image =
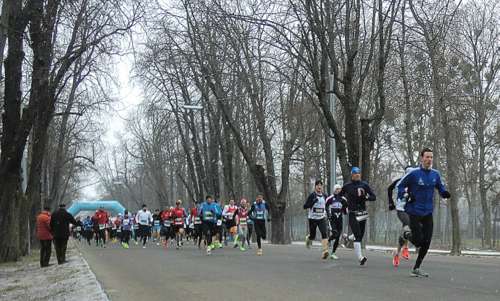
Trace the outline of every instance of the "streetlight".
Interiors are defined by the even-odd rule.
[[[337,158],[336,150],[336,146],[335,133],[331,129],[330,146],[330,184],[329,190],[332,195],[334,193],[333,189],[336,183],[336,156]],[[335,120],[335,116],[336,108],[335,109],[336,100],[334,90],[335,81],[334,80],[334,75],[330,73],[330,90],[329,99],[330,111]]]

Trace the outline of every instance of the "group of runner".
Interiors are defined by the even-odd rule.
[[[416,247],[418,255],[414,266],[410,273],[413,277],[428,277],[429,274],[420,269],[431,243],[433,227],[434,190],[438,190],[441,197],[445,199],[450,198],[450,193],[445,189],[438,171],[432,168],[433,156],[432,149],[424,148],[420,153],[420,166],[406,168],[404,176],[396,180],[388,187],[389,205],[389,211],[396,210],[402,225],[402,230],[398,241],[398,245],[393,255],[393,264],[396,268],[400,262],[399,256],[409,261],[408,241]],[[343,220],[342,216],[347,215],[349,227],[352,232],[347,238],[353,241],[354,253],[361,266],[367,263],[367,257],[363,255],[361,243],[365,232],[366,222],[369,216],[366,205],[366,201],[375,201],[376,197],[369,185],[361,179],[361,170],[354,166],[351,170],[351,181],[343,186],[335,185],[333,196],[327,196],[323,191],[323,183],[316,180],[314,192],[310,194],[303,207],[308,210],[309,233],[306,237],[306,247],[310,247],[316,236],[316,230],[319,229],[322,245],[321,258],[326,259],[329,255],[333,259],[339,259],[335,253],[341,238]],[[392,193],[397,187],[397,200],[394,204]],[[331,256],[329,253],[328,244],[333,240]],[[330,235],[327,228],[331,229]]]
[[[194,205],[188,210],[182,207],[182,201],[177,199],[175,207],[167,207],[163,210],[156,209],[152,215],[145,204],[136,214],[131,214],[127,211],[113,218],[102,208],[98,209],[92,217],[88,216],[74,228],[75,237],[80,237],[80,233],[86,239],[88,244],[94,239],[96,246],[106,247],[106,241],[119,239],[124,248],[128,248],[131,238],[137,243],[142,242],[142,247],[146,248],[147,243],[151,240],[167,248],[174,243],[177,249],[182,248],[184,240],[192,240],[201,250],[203,242],[207,255],[211,254],[212,250],[224,247],[229,241],[233,243],[233,247],[244,251],[251,246],[251,238],[255,229],[257,245],[257,255],[262,255],[262,240],[266,240],[266,222],[268,218],[269,207],[260,193],[251,207],[246,199],[241,199],[238,206],[234,200],[230,200],[228,205],[222,206],[210,196],[206,196],[205,200]]]
[[[90,245],[93,236],[97,245],[105,247],[107,238],[119,238],[124,248],[129,248],[129,242],[132,237],[137,244],[140,240],[144,249],[150,239],[168,249],[169,241],[178,249],[182,247],[184,239],[191,239],[201,250],[203,241],[207,255],[231,241],[234,247],[244,251],[246,246],[250,247],[250,238],[255,230],[257,245],[257,255],[262,255],[262,240],[266,239],[266,223],[269,213],[269,206],[263,199],[263,195],[259,194],[251,205],[243,198],[238,204],[233,200],[223,207],[209,195],[204,201],[193,204],[189,210],[184,209],[180,200],[176,201],[175,207],[167,207],[161,211],[157,208],[152,215],[145,204],[135,215],[127,212],[112,219],[102,207],[92,217],[88,216],[81,225],[83,235]],[[361,170],[355,166],[351,170],[351,181],[342,186],[335,184],[333,193],[329,196],[323,192],[323,182],[316,181],[314,190],[307,199],[303,207],[307,212],[309,230],[305,240],[306,247],[310,248],[316,237],[316,230],[319,230],[321,237],[321,259],[338,259],[336,251],[342,238],[352,241],[355,256],[361,266],[367,263],[367,257],[363,255],[361,243],[365,232],[366,222],[369,216],[365,202],[376,200],[376,196],[368,184],[361,180]],[[410,274],[416,277],[429,277],[420,267],[430,246],[433,229],[433,204],[434,190],[437,189],[443,198],[447,199],[451,196],[442,183],[439,172],[432,168],[433,151],[425,147],[420,154],[420,167],[406,167],[405,175],[393,182],[388,188],[389,210],[396,210],[403,227],[393,257],[393,265],[397,267],[401,257],[409,261],[408,241],[417,248],[418,257]],[[347,216],[351,235],[343,234],[343,215]],[[393,192],[397,187],[397,201],[393,201]]]

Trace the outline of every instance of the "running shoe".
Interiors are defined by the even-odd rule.
[[[211,248],[212,247],[208,246],[206,252],[207,255],[211,255]]]
[[[367,260],[367,259],[368,258],[364,257],[360,259],[360,265],[363,266],[364,266]]]
[[[312,244],[312,242],[309,238],[309,235],[306,235],[305,244],[306,244],[306,248],[310,249]]]
[[[393,257],[393,258],[392,262],[394,267],[398,267],[400,263],[399,255],[398,254],[394,254]]]
[[[401,255],[402,258],[406,260],[409,260],[410,256],[409,250],[407,246],[406,246],[404,247],[403,247]]]
[[[324,251],[322,254],[321,259],[325,260],[326,259],[329,257],[329,251]]]
[[[257,256],[262,256],[263,254],[262,249],[258,249],[257,252]]]
[[[246,251],[246,249],[242,246],[240,246],[240,251]]]
[[[331,259],[334,260],[338,260],[339,259],[337,255],[336,257],[336,254],[332,253],[330,256]]]
[[[415,277],[429,277],[429,274],[419,269],[414,269],[410,272],[410,276]]]

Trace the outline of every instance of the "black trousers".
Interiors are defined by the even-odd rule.
[[[49,264],[50,259],[51,255],[52,245],[52,240],[40,240],[40,247],[41,245],[40,252],[40,266],[43,267],[47,267]]]
[[[335,253],[340,241],[340,236],[342,232],[343,224],[343,218],[341,214],[337,217],[336,215],[332,215],[330,219],[330,225],[332,230],[332,234],[329,239],[330,241],[335,240],[333,244],[332,251],[332,253]]]
[[[128,244],[130,239],[131,231],[129,230],[122,230],[121,237],[121,241],[122,243],[126,243]]]
[[[417,259],[414,267],[415,269],[419,268],[423,260],[427,253],[431,243],[433,230],[433,218],[432,214],[425,216],[421,216],[409,215],[410,223],[411,235],[409,239],[416,247],[419,247],[419,251]]]
[[[355,237],[355,242],[361,242],[363,238],[365,232],[366,220],[359,221],[357,220],[355,215],[353,212],[349,212],[348,216],[349,220],[349,225]]]
[[[309,239],[311,240],[315,240],[316,236],[316,228],[319,228],[319,230],[321,234],[321,239],[326,239],[328,238],[327,229],[327,223],[325,218],[321,219],[308,219],[309,227]]]
[[[215,229],[216,228],[214,223],[210,222],[203,222],[202,225],[202,231],[206,241],[208,247],[212,242],[212,236],[214,236],[216,234]]]
[[[266,231],[266,227],[265,220],[255,220],[254,223],[254,227],[257,239],[258,248],[260,249],[261,247],[261,239],[266,239],[267,234]]]
[[[58,264],[61,264],[65,262],[66,260],[66,254],[68,238],[55,238],[54,241],[54,245],[55,247]]]

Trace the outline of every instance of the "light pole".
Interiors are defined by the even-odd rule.
[[[329,189],[331,194],[335,193],[334,192],[334,187],[337,181],[336,176],[336,156],[337,158],[336,149],[336,145],[335,134],[332,129],[330,135],[330,185]],[[336,102],[336,98],[334,92],[334,86],[335,84],[334,79],[334,75],[330,74],[329,78],[330,80],[330,90],[329,99],[330,111],[335,120],[335,116],[336,108],[335,109]]]

